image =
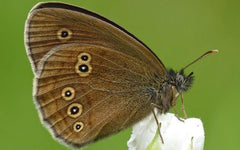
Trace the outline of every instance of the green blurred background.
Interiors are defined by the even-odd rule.
[[[206,137],[205,142],[205,150],[213,150],[239,149],[240,132],[239,105],[240,107],[239,93],[239,80],[240,68],[239,64],[240,44],[240,1],[236,0],[147,0],[121,0],[117,1],[109,0],[62,0],[65,2],[83,7],[96,12],[106,17],[122,26],[135,35],[144,42],[157,54],[167,67],[171,67],[179,69],[207,50],[219,49],[220,53],[208,57],[187,69],[187,72],[194,71],[196,78],[195,82],[191,90],[185,94],[185,107],[189,116],[201,118],[204,124]],[[1,84],[0,89],[1,93],[0,108],[0,150],[66,150],[67,148],[53,140],[49,133],[40,123],[38,115],[32,100],[32,88],[33,74],[25,51],[23,39],[24,25],[28,12],[34,5],[40,1],[34,0],[14,1],[0,0],[0,35],[1,49],[0,47]],[[84,148],[88,150],[99,149],[111,149],[120,150],[127,149],[126,143],[129,138],[131,133],[131,129],[127,129],[118,134],[90,145]]]

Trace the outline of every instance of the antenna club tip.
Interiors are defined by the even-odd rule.
[[[211,53],[218,53],[220,51],[216,49],[214,50],[212,50]]]

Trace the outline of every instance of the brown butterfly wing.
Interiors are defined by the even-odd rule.
[[[134,36],[125,30],[121,27],[105,18],[94,13],[81,8],[61,3],[40,3],[33,8],[30,13],[26,23],[25,32],[25,38],[26,48],[33,67],[35,71],[38,64],[45,54],[50,51],[54,47],[60,45],[58,44],[75,43],[92,44],[106,47],[111,48],[122,53],[132,56],[144,62],[155,69],[156,73],[162,76],[166,76],[166,70],[164,66],[161,62],[153,53],[149,48]],[[64,38],[61,35],[62,31],[68,31],[68,36]]]
[[[103,17],[78,7],[60,3],[41,3],[32,9],[27,20],[25,30],[25,43],[35,76],[34,95],[37,106],[44,123],[48,125],[54,136],[68,144],[75,146],[82,146],[90,142],[114,133],[134,123],[145,116],[150,112],[150,102],[149,100],[151,96],[148,92],[148,87],[153,87],[155,75],[164,78],[166,75],[166,69],[159,59],[152,53],[150,49],[135,37],[117,25]]]
[[[145,69],[147,65],[133,57],[111,49],[94,45],[78,44],[66,44],[57,47],[48,52],[39,63],[37,70],[35,81],[35,86],[36,90],[34,96],[43,121],[48,125],[54,136],[68,144],[75,146],[82,146],[90,142],[114,133],[127,127],[150,113],[150,95],[147,94],[146,89],[149,85],[149,77]],[[78,107],[80,111],[77,115],[69,113],[72,106]],[[88,72],[82,72],[78,70],[83,63],[89,68]],[[65,96],[66,89],[70,89],[72,95],[69,97]],[[88,61],[82,61],[82,55],[88,55]],[[75,126],[79,123],[82,129],[78,131]]]

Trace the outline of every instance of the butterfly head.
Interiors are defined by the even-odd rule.
[[[187,91],[191,86],[193,82],[194,76],[193,77],[193,73],[192,71],[189,75],[185,75],[183,70],[182,70],[178,72],[177,72],[172,69],[171,68],[168,72],[169,78],[168,83],[175,87],[178,92],[181,93]]]

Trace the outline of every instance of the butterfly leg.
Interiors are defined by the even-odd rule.
[[[176,107],[176,102],[177,98],[181,95],[178,93],[175,94],[174,92],[174,88],[172,88],[172,95],[175,95],[173,98],[171,102],[173,102],[171,104],[174,110],[174,113],[178,120],[183,122],[185,121],[181,119],[178,115]]]
[[[181,108],[184,114],[185,119],[187,119],[187,114],[184,107],[184,103],[183,94],[181,92],[180,96],[181,94]]]
[[[156,108],[160,110],[162,110],[162,109],[159,105],[152,103],[151,104],[151,109],[153,114],[158,127],[159,134],[162,144],[164,144],[164,142],[163,138],[161,134],[160,128],[161,126],[161,122],[158,121],[156,114],[154,110],[154,108]]]
[[[173,106],[174,112],[175,115],[178,120],[184,122],[184,120],[179,117],[177,113],[177,110],[175,106]]]

